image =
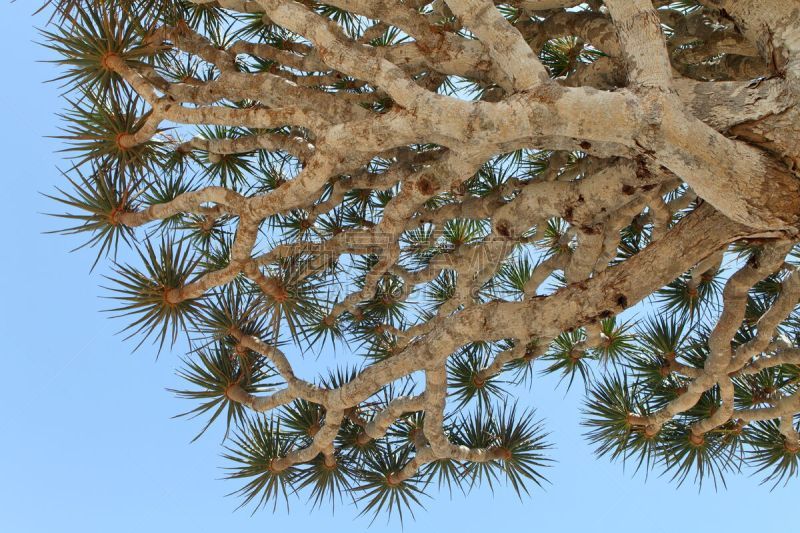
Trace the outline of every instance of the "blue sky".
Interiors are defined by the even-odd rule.
[[[103,315],[102,267],[91,273],[92,251],[69,252],[79,241],[42,233],[57,228],[59,222],[42,214],[58,208],[41,194],[64,182],[58,171],[58,142],[45,136],[57,134],[57,113],[61,108],[57,85],[41,83],[57,74],[53,66],[36,61],[47,58],[44,49],[36,45],[34,25],[45,23],[42,17],[32,18],[33,3],[21,1],[0,6],[0,49],[4,49],[0,152],[3,170],[4,256],[0,266],[4,383],[0,412],[3,428],[0,440],[0,531],[15,533],[61,532],[230,531],[241,533],[280,529],[298,531],[367,531],[369,522],[344,501],[333,515],[328,507],[313,512],[300,501],[293,501],[290,512],[235,510],[239,500],[224,495],[238,487],[222,479],[219,433],[190,444],[199,424],[170,418],[189,407],[164,389],[179,386],[174,371],[179,353],[164,352],[158,360],[149,346],[133,354],[116,332],[122,324]],[[477,489],[467,496],[439,494],[425,502],[428,511],[418,510],[416,522],[406,522],[405,531],[459,530],[464,532],[521,528],[528,530],[615,530],[619,532],[661,531],[712,526],[738,531],[784,526],[796,507],[797,482],[772,492],[752,477],[729,477],[728,489],[715,493],[710,486],[699,493],[691,483],[679,488],[653,475],[647,480],[593,455],[578,425],[582,389],[578,384],[566,395],[553,378],[538,379],[522,403],[536,406],[557,446],[551,456],[558,461],[548,472],[552,484],[519,501],[509,488]],[[377,519],[372,530],[400,531],[399,523]]]

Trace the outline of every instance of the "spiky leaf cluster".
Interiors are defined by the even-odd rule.
[[[589,221],[585,212],[603,187],[580,193],[595,171],[620,162],[589,142],[559,141],[559,150],[497,145],[508,153],[482,154],[467,174],[447,183],[447,168],[466,161],[441,135],[435,143],[412,136],[374,154],[369,143],[392,136],[370,124],[413,112],[392,100],[382,83],[370,83],[327,63],[341,52],[316,48],[309,37],[280,26],[248,1],[243,13],[219,3],[184,0],[50,0],[51,24],[40,33],[66,99],[60,138],[69,164],[65,184],[51,197],[66,208],[64,234],[79,234],[101,256],[114,255],[108,286],[113,312],[128,337],[187,349],[177,374],[185,384],[172,392],[190,404],[183,416],[200,418],[201,433],[222,433],[229,478],[238,483],[243,506],[275,508],[298,495],[314,507],[347,501],[367,515],[407,518],[438,490],[463,492],[504,484],[521,496],[544,483],[550,450],[543,424],[516,402],[541,375],[553,374],[567,391],[578,379],[585,386],[587,438],[599,455],[634,463],[637,470],[658,470],[674,482],[720,483],[749,464],[769,482],[782,483],[799,474],[795,421],[785,417],[747,423],[734,417],[699,435],[694,428],[727,406],[720,386],[711,384],[691,405],[656,425],[647,421],[684,395],[712,356],[710,338],[723,306],[723,289],[732,273],[762,257],[764,240],[737,241],[715,266],[691,269],[652,293],[652,304],[629,311],[624,293],[588,316],[582,306],[596,303],[589,287],[658,243],[659,237],[703,203],[671,174],[655,185],[645,157],[635,161],[636,188],[626,183],[618,206],[605,206]],[[464,58],[426,55],[453,41],[474,49],[476,36],[442,2],[402,3],[408,28],[314,0],[290,3],[352,45],[421,66],[406,79],[437,93],[491,107],[508,96],[510,79],[495,83],[487,73],[437,71]],[[607,83],[605,69],[622,61],[580,36],[566,34],[540,40],[535,52],[551,77],[566,88],[598,74]],[[735,410],[766,409],[800,389],[800,365],[791,362],[730,373]],[[732,351],[753,346],[799,261],[797,247],[778,271],[758,281],[746,295],[741,326],[730,342]],[[519,325],[524,313],[550,298],[562,300],[576,327],[552,328],[560,309],[536,311],[542,336],[478,335],[490,320],[474,320],[473,310],[507,305],[504,319]],[[571,13],[596,22],[608,16],[598,1],[541,13],[506,2],[495,6],[505,20],[524,33]],[[800,315],[792,311],[750,366],[798,346]],[[671,23],[698,19],[708,31],[721,31],[718,14],[694,2],[674,2],[662,10]],[[329,104],[274,123],[262,118],[319,97]],[[586,278],[574,279],[575,264],[589,246],[599,247]],[[328,144],[354,124],[364,128],[347,138],[347,153],[328,153]],[[540,189],[566,193],[569,210],[536,196]],[[516,202],[527,206],[498,221],[493,213]],[[453,349],[437,366],[430,355],[439,345]],[[693,40],[669,47],[672,55],[697,47]],[[418,39],[408,33],[416,25],[434,38]],[[340,107],[347,110],[348,121],[332,123]],[[670,209],[666,220],[657,219],[660,204]],[[709,68],[723,60],[716,56],[705,61]],[[410,360],[414,371],[397,370]],[[667,37],[677,30],[664,22]]]

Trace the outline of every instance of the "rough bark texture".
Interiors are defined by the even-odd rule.
[[[210,233],[216,223],[232,229],[220,262],[203,261],[177,282],[152,281],[164,296],[159,318],[174,328],[178,316],[189,316],[202,332],[209,308],[222,309],[220,295],[245,293],[270,320],[261,330],[232,315],[230,328],[212,332],[240,352],[220,401],[261,413],[305,400],[325,412],[310,434],[272,457],[270,476],[323,456],[329,467],[342,452],[338,442],[349,423],[363,433],[362,444],[384,436],[415,413],[426,419],[403,464],[385,476],[394,489],[442,461],[513,463],[513,449],[459,440],[446,417],[456,410],[453,358],[482,341],[498,349],[474,368],[475,398],[490,378],[529,366],[535,358],[556,358],[550,343],[580,333],[564,358],[572,370],[607,351],[620,331],[604,327],[612,318],[675,282],[696,302],[698,287],[722,283],[718,313],[709,315],[702,360],[665,351],[662,376],[671,394],[645,390],[647,408],[632,401],[622,416],[625,432],[653,442],[683,430],[690,445],[705,454],[720,429],[739,434],[749,422],[775,420],[786,450],[796,455],[798,439],[792,420],[800,405],[796,379],[786,378],[748,406],[740,398],[748,375],[797,375],[798,349],[788,332],[800,292],[797,269],[788,257],[800,232],[800,88],[800,5],[795,1],[708,0],[685,12],[670,8],[668,2],[643,0],[492,2],[488,0],[405,1],[329,0],[324,9],[314,2],[282,0],[194,0],[181,17],[127,15],[147,22],[127,49],[103,56],[102,73],[115,78],[117,98],[140,97],[142,122],[116,136],[116,151],[91,168],[146,175],[118,194],[126,201],[107,216],[112,231],[129,232],[170,220],[193,220]],[[314,335],[356,337],[382,354],[345,379],[311,382],[294,375],[292,356],[277,344],[289,330],[300,346]],[[217,174],[155,201],[150,200],[172,157]],[[257,154],[277,154],[292,170],[266,187],[250,186],[270,172],[243,164],[245,178],[221,177],[220,167]],[[220,40],[197,13],[242,17],[261,29],[243,33],[240,22],[215,22],[239,32],[234,40]],[[505,268],[529,252],[538,259],[514,290],[502,291]],[[283,385],[265,394],[252,387],[253,370],[265,366],[273,370]],[[736,263],[734,275],[719,277],[720,263],[736,250],[751,259]],[[179,140],[191,126],[219,126],[226,133]],[[423,375],[413,394],[387,393],[387,387]],[[415,299],[429,299],[425,313],[389,312]],[[352,271],[337,289],[319,281],[338,268]],[[469,222],[483,229],[462,241],[448,229]],[[311,301],[316,307],[292,326],[291,305]],[[756,294],[766,278],[780,288],[762,301]],[[140,148],[160,166],[123,159]],[[478,91],[451,90],[457,77]],[[487,181],[486,175],[514,168],[513,175]],[[446,285],[446,296],[431,297],[435,284]],[[196,66],[179,76],[174,66],[182,62]],[[524,172],[515,157],[533,162]],[[304,282],[317,293],[299,295]],[[631,250],[631,234],[644,235]]]

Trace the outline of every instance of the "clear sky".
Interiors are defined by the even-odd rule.
[[[102,267],[90,274],[93,251],[69,252],[79,241],[42,233],[58,227],[59,222],[42,214],[58,208],[41,194],[64,182],[58,171],[58,142],[45,136],[57,134],[58,121],[55,114],[62,106],[57,85],[41,83],[57,74],[53,66],[38,61],[48,56],[36,43],[35,24],[43,24],[45,19],[30,17],[38,0],[26,0],[0,5],[0,47],[4,52],[0,90],[0,160],[2,164],[3,244],[0,265],[0,331],[3,371],[0,410],[0,531],[11,533],[218,531],[367,531],[370,519],[359,518],[346,501],[332,514],[329,508],[313,511],[297,499],[287,512],[235,510],[239,500],[224,495],[239,486],[222,480],[219,435],[210,435],[190,445],[199,424],[170,418],[189,406],[164,389],[180,385],[174,374],[178,353],[164,352],[158,360],[148,346],[131,355],[132,345],[114,333],[123,325],[103,315]],[[689,482],[679,489],[654,475],[648,480],[604,459],[595,460],[578,424],[582,389],[578,383],[567,396],[553,378],[540,378],[521,403],[536,406],[557,445],[551,456],[558,461],[548,472],[552,484],[519,501],[510,488],[478,489],[467,496],[440,494],[426,501],[415,522],[406,522],[404,531],[574,531],[663,532],[715,526],[730,531],[785,529],[797,511],[798,481],[772,492],[751,477],[728,477],[728,489],[715,492],[710,485],[701,492]],[[371,530],[400,531],[400,524],[379,518]]]

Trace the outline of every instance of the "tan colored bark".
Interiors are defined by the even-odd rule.
[[[240,41],[223,48],[188,28],[159,28],[150,43],[202,58],[219,71],[216,80],[196,83],[169,82],[150,67],[107,61],[153,109],[145,127],[123,139],[128,148],[157,137],[160,123],[223,125],[262,129],[289,126],[295,134],[258,133],[229,140],[192,139],[180,148],[208,152],[209,156],[277,149],[295,155],[303,166],[299,174],[268,193],[247,195],[214,185],[186,193],[171,201],[118,215],[117,222],[134,228],[184,213],[238,217],[230,264],[168,294],[169,303],[197,298],[243,274],[269,296],[278,294],[267,269],[283,258],[304,254],[330,257],[371,253],[379,257],[360,290],[354,290],[331,310],[332,321],[374,296],[379,279],[394,274],[410,286],[430,281],[444,271],[458,274],[455,294],[428,322],[404,328],[385,326],[399,341],[393,356],[364,368],[352,381],[330,390],[296,377],[290,359],[280,349],[239,331],[232,332],[241,345],[268,358],[287,385],[268,396],[255,396],[234,385],[226,396],[260,413],[301,398],[324,406],[327,420],[310,444],[271,465],[277,470],[330,453],[340,420],[386,385],[420,370],[426,378],[424,393],[397,399],[362,423],[368,438],[380,438],[405,411],[425,411],[426,425],[414,459],[396,479],[406,479],[429,461],[445,458],[469,461],[499,460],[498,450],[462,448],[451,443],[442,428],[447,407],[447,358],[468,342],[510,339],[515,343],[481,371],[483,377],[499,374],[507,363],[523,357],[537,358],[561,332],[586,327],[587,339],[577,349],[585,351],[602,340],[596,324],[627,309],[688,271],[696,288],[699,276],[718,268],[727,245],[744,237],[766,243],[761,260],[740,270],[726,283],[723,311],[710,337],[711,355],[702,369],[673,364],[669,369],[691,380],[688,391],[656,414],[634,418],[651,431],[694,406],[703,393],[718,384],[722,399],[721,408],[691,429],[698,436],[731,420],[789,419],[800,407],[797,394],[778,399],[772,407],[734,412],[731,376],[798,361],[797,349],[774,341],[775,330],[797,303],[800,279],[795,271],[784,281],[784,292],[759,323],[757,338],[734,351],[729,344],[743,320],[748,288],[781,267],[800,230],[800,183],[798,179],[800,10],[776,0],[760,5],[750,1],[710,0],[704,3],[723,9],[741,27],[709,30],[706,19],[680,18],[648,0],[606,0],[607,11],[565,12],[579,1],[520,1],[513,4],[542,16],[512,26],[489,0],[439,2],[430,17],[405,4],[385,1],[332,0],[328,3],[379,20],[366,37],[351,40],[339,26],[299,3],[279,0],[219,0],[218,5],[233,11],[257,13],[308,40],[283,50],[266,44]],[[282,244],[256,253],[259,227],[269,216],[302,209],[312,225],[354,189],[381,190],[400,185],[375,225],[346,231],[317,242]],[[533,272],[520,301],[481,301],[472,297],[516,246],[533,241],[530,232],[554,216],[569,224],[561,253],[544,260]],[[442,261],[414,271],[402,267],[400,237],[406,230],[426,224],[438,228],[457,217],[490,221],[492,238],[448,252]],[[559,151],[541,178],[508,180],[498,192],[483,198],[466,198],[462,186],[490,157],[522,148]],[[551,79],[537,54],[548,38],[577,36],[610,56],[558,80]],[[633,222],[653,225],[653,241],[638,254],[614,266],[620,230]],[[483,100],[469,101],[435,92],[448,75],[465,76],[493,90]],[[732,59],[709,64],[708,56],[721,53],[756,60],[775,77],[744,82]],[[238,53],[268,59],[280,65],[276,72],[248,74],[235,67]],[[414,41],[382,47],[364,44],[388,24],[403,29]],[[325,92],[313,87],[348,76],[369,93]],[[469,39],[435,25],[434,17],[449,10],[475,38]],[[564,271],[568,286],[546,295],[536,294],[542,283],[556,271]],[[588,157],[579,169],[565,170],[564,154],[578,149]],[[370,174],[365,166],[377,155],[391,162],[385,172]],[[224,100],[257,100],[253,108],[228,108]],[[451,195],[451,203],[431,209],[427,202],[441,194]],[[683,183],[690,189],[668,203],[663,196]],[[408,146],[431,142],[439,148],[416,155]],[[678,48],[695,37],[704,46],[679,53]],[[380,113],[368,107],[380,98],[390,102]],[[661,23],[674,25],[674,35],[666,40]],[[491,258],[488,264],[474,265],[475,253]],[[691,210],[677,225],[671,222],[681,210]],[[321,198],[327,184],[333,182],[329,199]],[[530,352],[524,348],[535,338],[540,343]]]

